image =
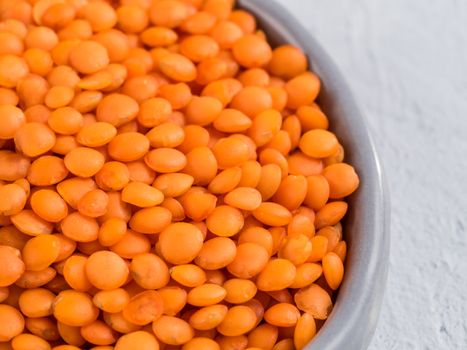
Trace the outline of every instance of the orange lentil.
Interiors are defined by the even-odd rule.
[[[29,238],[28,236],[21,232],[12,225],[8,226],[4,226],[0,228],[0,245],[9,246],[21,250]]]
[[[307,261],[310,262],[316,262],[321,261],[324,256],[328,250],[328,241],[327,237],[318,235],[311,238],[312,248],[311,254],[308,259]]]
[[[103,317],[105,322],[115,330],[115,331],[120,332],[124,334],[131,333],[137,331],[142,327],[131,323],[124,318],[122,314],[122,312],[114,313],[110,313],[104,312]],[[84,345],[85,341],[83,338],[83,343]]]
[[[72,21],[75,17],[76,13],[75,9],[72,4],[60,3],[56,3],[47,8],[40,20],[41,24],[43,24],[49,27],[56,28],[60,28],[66,25]]]
[[[18,249],[8,246],[1,245],[0,248],[1,256],[0,254],[2,265],[3,263],[4,268],[0,274],[0,287],[6,287],[12,284],[21,277],[25,269],[25,265],[21,257],[21,253]]]
[[[111,161],[104,164],[100,170],[96,173],[95,178],[97,185],[102,189],[106,191],[115,190],[121,190],[129,183],[130,179],[130,173],[128,168],[125,163],[115,161]]]
[[[159,350],[159,344],[155,336],[147,332],[143,331],[131,331],[119,338],[115,345],[114,350],[132,350],[135,346],[139,349],[144,350]]]
[[[169,262],[173,264],[185,264],[190,262],[197,256],[201,249],[203,244],[203,236],[200,230],[194,225],[186,223],[174,223],[167,227],[160,233],[159,240],[162,256]]]
[[[150,145],[148,138],[141,134],[137,132],[126,132],[118,135],[113,138],[108,145],[108,151],[110,156],[114,159],[119,161],[126,162],[137,160],[141,158],[148,152]]]
[[[190,87],[184,83],[178,83],[174,84],[167,84],[160,87],[158,93],[159,96],[169,101],[175,111],[176,110],[184,108],[190,101],[192,97],[192,95]]]
[[[256,29],[256,20],[252,14],[244,10],[238,9],[236,9],[230,13],[229,20],[235,23],[242,29],[245,34],[249,34],[253,33]]]
[[[283,178],[287,176],[288,172],[288,164],[287,160],[278,150],[270,148],[265,148],[260,152],[259,157],[259,161],[262,165],[269,164],[278,164],[281,170],[281,177]]]
[[[16,92],[11,89],[2,87],[0,89],[0,105],[8,105],[15,106],[19,103],[19,98]]]
[[[321,265],[314,263],[305,263],[296,267],[296,274],[293,283],[288,287],[293,288],[302,288],[307,286],[316,281],[320,277],[322,273],[322,269]]]
[[[187,159],[185,155],[181,152],[177,150],[170,148],[158,148],[148,152],[144,159],[147,165],[152,169],[157,172],[164,173],[173,173],[177,172],[181,170],[185,167],[187,163]]]
[[[209,230],[218,236],[229,237],[234,235],[240,231],[244,224],[244,220],[242,215],[240,211],[236,208],[224,205],[222,205],[215,208],[206,219],[206,224]]]
[[[289,45],[283,45],[274,49],[272,53],[272,57],[269,63],[268,68],[273,75],[286,79],[290,79],[305,72],[307,68],[307,60],[303,52],[299,48]]]
[[[228,18],[231,12],[233,4],[234,4],[233,1],[229,0],[207,0],[203,5],[204,10],[214,14],[217,18],[221,20],[226,19]]]
[[[333,252],[337,254],[342,261],[343,262],[344,262],[346,257],[347,251],[347,243],[344,241],[340,241],[336,246],[333,251]]]
[[[201,337],[195,337],[183,345],[182,350],[194,350],[198,349],[213,350],[220,350],[220,348],[218,344],[213,340],[209,338]]]
[[[17,214],[22,211],[25,206],[27,198],[27,194],[22,187],[17,184],[8,184],[0,187],[0,213],[7,216]]]
[[[188,58],[194,62],[198,62],[202,61],[206,59],[215,57],[219,52],[219,44],[215,40],[208,36],[202,35],[191,35],[182,40],[180,44],[180,53]]]
[[[124,306],[129,302],[130,298],[129,294],[122,288],[111,290],[106,290],[100,291],[95,294],[93,298],[93,304],[100,309],[106,312],[115,313],[121,312]]]
[[[299,265],[307,261],[312,251],[312,244],[307,236],[303,234],[297,234],[286,239],[278,253],[279,258],[284,258],[291,262],[295,265]]]
[[[218,167],[217,161],[215,156],[209,147],[201,146],[193,149],[187,153],[186,158],[186,165],[182,172],[192,176],[194,179],[194,184],[199,185],[206,185],[216,176]],[[202,166],[198,165],[202,164]]]
[[[270,61],[272,56],[272,52],[271,48],[268,43],[257,35],[247,34],[235,42],[232,48],[232,51],[236,60],[243,66],[249,68],[253,68],[260,67],[266,64]]]
[[[253,211],[254,217],[265,224],[272,226],[282,226],[286,225],[290,222],[291,218],[291,214],[289,210],[281,205],[273,202],[263,202],[258,208]]]
[[[64,159],[65,165],[70,172],[78,176],[83,177],[90,177],[98,173],[101,168],[103,167],[105,159],[103,155],[95,149],[83,147],[79,147],[72,150],[66,155]]]
[[[152,98],[156,95],[159,84],[156,77],[149,75],[141,75],[139,76],[129,77],[124,84],[121,91],[125,94],[135,99],[139,103],[144,101],[149,98]]]
[[[216,304],[222,301],[225,297],[227,293],[223,287],[216,284],[211,284],[208,283],[201,285],[194,288],[189,291],[187,297],[187,303],[194,306],[201,307],[212,305]]]
[[[31,236],[37,236],[43,234],[48,234],[52,232],[53,226],[52,224],[44,220],[33,212],[33,210],[25,209],[20,212],[11,216],[11,221],[16,228],[22,232]]]
[[[193,97],[186,107],[185,112],[187,120],[190,124],[194,124],[198,125],[203,126],[210,124],[217,118],[220,113],[222,109],[222,105],[216,98],[205,96],[207,97]]]
[[[262,169],[260,164],[256,161],[250,160],[244,163],[243,163],[241,167],[242,173],[241,179],[238,185],[240,187],[249,187],[256,188],[259,184],[261,177],[261,173]],[[280,177],[280,171],[279,174]]]
[[[209,240],[204,243],[195,260],[196,264],[206,270],[214,270],[222,268],[226,266],[232,262],[235,258],[236,252],[236,247],[234,241],[226,237],[216,237]]]
[[[332,302],[330,297],[328,293],[322,288],[316,284],[312,284],[304,288],[299,289],[294,297],[296,305],[299,309],[312,315],[314,319],[322,320],[327,318],[329,314],[332,309]]]
[[[121,29],[127,33],[138,33],[142,31],[147,27],[149,20],[148,15],[143,7],[139,6],[135,4],[134,5],[128,4],[130,5],[124,5],[119,7],[116,12],[118,25]]]
[[[297,76],[288,81],[285,85],[285,89],[288,95],[287,107],[292,108],[297,108],[303,105],[307,105],[313,102],[316,98],[320,90],[320,80],[314,73],[308,72]]]
[[[325,279],[328,285],[332,290],[336,290],[340,285],[343,278],[344,268],[342,260],[337,254],[333,252],[329,252],[324,256],[322,261],[323,267],[323,271]]]
[[[149,15],[150,21],[156,25],[165,27],[172,28],[179,26],[182,22],[188,18],[190,14],[186,5],[179,1],[171,0],[163,0],[165,1],[155,2],[150,6],[149,11]]]
[[[98,315],[98,310],[92,303],[91,297],[87,294],[83,292],[79,292],[72,290],[66,290],[59,293],[53,304],[53,316],[59,321],[69,326],[74,326],[76,327],[88,324],[94,321]]]
[[[220,194],[228,192],[232,190],[237,186],[240,181],[241,177],[241,169],[238,167],[234,167],[225,170],[219,173],[211,182],[208,187],[209,191],[213,193]]]
[[[127,122],[133,120],[137,115],[139,111],[139,107],[136,101],[132,98],[126,95],[121,94],[117,93],[113,93],[104,97],[99,103],[97,107],[96,114],[97,120],[103,122],[107,122],[117,127],[122,125]]]
[[[315,225],[317,229],[321,228],[325,226],[334,225],[338,223],[345,215],[348,207],[347,203],[342,201],[337,201],[335,202],[331,202],[327,204],[319,210],[316,214]]]
[[[255,327],[256,320],[256,316],[253,310],[247,306],[242,305],[238,305],[230,308],[222,321],[217,328],[218,332],[226,336],[237,336],[242,335],[247,333]]]
[[[85,5],[80,9],[80,13],[81,17],[88,21],[91,25],[93,31],[98,32],[103,30],[112,28],[117,22],[117,17],[115,12],[113,8],[108,4],[104,2],[92,2]]]
[[[157,319],[162,315],[163,309],[163,302],[162,298],[157,291],[151,290],[146,290],[132,297],[128,303],[123,309],[123,317],[128,321],[134,324],[139,325],[145,325]]]
[[[168,147],[170,148],[179,146],[183,141],[185,137],[185,134],[182,127],[173,123],[167,122],[168,123],[163,123],[151,129],[146,135],[152,147],[156,148],[161,147]]]
[[[289,173],[293,175],[302,175],[306,176],[317,175],[321,174],[323,168],[323,164],[321,160],[314,158],[310,157],[299,151],[290,155],[287,159]]]
[[[25,321],[25,326],[32,334],[40,337],[47,341],[56,341],[60,339],[60,335],[59,335],[56,323],[49,318],[45,317],[41,317],[37,318],[27,318]]]
[[[118,288],[124,284],[129,274],[129,270],[128,267],[123,259],[115,253],[110,251],[100,251],[90,255],[86,263],[86,274],[89,280],[93,285],[102,290],[110,290]]]
[[[298,321],[300,317],[300,313],[296,306],[292,304],[286,303],[279,303],[274,305],[267,310],[264,315],[265,320],[270,324],[275,326],[282,327],[290,327],[295,326]]]
[[[251,119],[241,112],[234,109],[225,109],[220,112],[216,119],[213,122],[213,126],[219,131],[229,133],[233,133],[242,132],[248,130],[252,125]]]
[[[21,125],[15,133],[15,143],[17,147],[21,152],[30,157],[35,157],[44,153],[45,153],[51,149],[55,143],[56,137],[52,130],[44,124],[35,122],[32,122]]]
[[[42,49],[46,51],[50,51],[54,47],[55,47],[58,42],[58,38],[56,33],[50,28],[42,26],[38,26],[30,28],[25,38],[25,44],[27,48],[37,48]]]
[[[302,106],[297,109],[297,116],[302,126],[303,130],[307,131],[315,129],[328,129],[329,123],[327,118],[325,114],[321,110],[318,105],[314,104]]]
[[[52,290],[49,286],[49,283],[55,279],[57,273],[55,269],[51,267],[45,269],[40,271],[25,271],[23,274],[15,283],[18,287],[25,288],[35,288],[46,285]],[[11,287],[10,288],[10,295],[12,294]]]
[[[226,138],[221,138],[214,146],[212,151],[217,160],[218,166],[223,169],[227,168],[241,165],[249,159],[249,146],[241,139],[233,136]]]
[[[289,287],[293,282],[295,278],[296,274],[296,269],[294,265],[289,261],[283,258],[277,258],[279,259],[270,260],[265,267],[260,273],[257,280],[257,285],[260,290],[267,291],[275,291],[282,290]]]
[[[65,201],[62,199],[58,193],[52,190],[43,189],[45,190],[40,190],[32,194],[30,201],[31,208],[33,209],[35,213],[45,220],[52,222],[58,222],[62,220],[67,216],[68,212],[68,208]]]
[[[299,146],[303,153],[311,157],[318,158],[324,158],[330,156],[338,150],[338,141],[335,135],[327,130],[315,129],[307,132],[303,135],[300,141]]]
[[[19,37],[12,33],[5,31],[0,31],[0,39],[2,42],[2,47],[0,50],[0,54],[2,55],[9,54],[16,55],[20,55],[23,53],[24,47],[22,40]]]
[[[186,304],[187,296],[187,292],[183,289],[179,287],[175,286],[166,286],[158,289],[158,291],[163,300],[163,313],[169,316],[174,316],[183,309]]]
[[[242,89],[242,84],[236,79],[231,78],[229,79],[224,79],[218,80],[211,82],[205,86],[202,92],[202,96],[209,96],[213,97],[217,99],[225,106],[232,102],[234,98]],[[247,109],[245,101],[247,93],[244,93],[237,103],[243,105],[245,109]],[[262,96],[266,102],[260,100],[258,104],[267,104],[267,96]],[[254,100],[256,106],[256,99],[250,99],[250,103]],[[234,107],[238,109],[240,108]],[[259,107],[255,106],[257,108]]]
[[[8,54],[0,56],[0,86],[5,87],[11,88],[16,86],[20,80],[28,74],[29,69],[26,62],[23,58]]]
[[[359,184],[359,179],[357,174],[352,166],[345,163],[337,163],[326,167],[323,171],[323,175],[326,179],[329,185],[329,197],[335,199],[343,198],[349,195],[354,192],[357,188]]]
[[[196,311],[191,315],[189,319],[189,323],[194,329],[199,330],[206,330],[213,329],[219,325],[225,317],[228,311],[227,306],[220,304],[201,308]]]
[[[68,171],[65,166],[63,159],[53,156],[49,156],[45,155],[40,157],[33,161],[31,165],[28,170],[27,177],[28,181],[33,185],[40,186],[46,186],[53,185],[59,183],[67,177]]]
[[[159,207],[154,207],[144,208],[135,212],[129,223],[130,227],[138,232],[150,234],[157,233],[161,232],[164,229],[171,223],[172,216],[171,212],[167,209],[163,207]]]
[[[70,214],[61,222],[61,226],[62,232],[65,236],[76,241],[81,242],[90,242],[97,239],[99,226],[95,219],[82,215],[78,211]]]
[[[47,77],[48,83],[52,86],[66,86],[74,88],[76,87],[80,80],[78,73],[71,67],[64,65],[54,67]]]
[[[278,328],[274,326],[268,324],[264,324],[259,326],[251,332],[248,336],[248,347],[270,350],[272,349],[278,338]]]
[[[228,63],[223,59],[219,57],[215,57],[213,58],[209,58],[204,60],[198,64],[197,69],[197,77],[196,81],[201,85],[205,85],[215,81],[227,75],[228,71]]]
[[[260,176],[259,181],[256,187],[261,194],[263,200],[267,200],[273,196],[279,187],[281,182],[281,168],[276,164],[267,164],[261,168]]]
[[[208,145],[209,139],[209,132],[204,128],[200,126],[196,125],[188,125],[184,127],[184,134],[185,136],[183,142],[177,148],[184,153],[188,153],[195,148],[204,146]]]
[[[88,178],[83,178],[75,177],[63,181],[57,184],[57,191],[60,195],[72,208],[76,209],[79,201],[82,197],[86,193],[91,190],[96,188],[96,184],[92,179]]]
[[[126,164],[127,168],[129,172],[129,177],[130,181],[135,181],[144,183],[149,184],[153,183],[155,176],[155,172],[146,165],[143,160],[139,160],[127,163]]]
[[[172,107],[169,101],[163,98],[156,97],[154,98],[150,98],[145,101],[141,104],[139,113],[137,117],[138,122],[142,125],[146,127],[155,127],[167,121],[172,112]]]
[[[116,340],[116,334],[107,324],[99,320],[94,321],[94,322],[84,326],[81,329],[81,333],[82,337],[92,344],[101,345],[106,345],[113,344]]]
[[[80,130],[83,125],[83,118],[80,112],[70,107],[61,107],[52,112],[48,120],[48,123],[52,130],[60,134],[67,135],[71,135],[76,133]]]
[[[247,86],[240,90],[235,96],[230,104],[231,108],[237,109],[245,114],[254,120],[256,116],[272,107],[272,98],[270,94],[267,89],[263,87],[253,86]]]
[[[304,202],[309,207],[314,210],[318,210],[322,208],[327,202],[329,198],[329,190],[330,192],[329,184],[325,177],[320,175],[307,176],[307,193]]]
[[[240,304],[245,303],[252,299],[255,295],[257,291],[257,287],[254,282],[246,279],[242,279],[234,278],[235,279],[230,279],[226,281],[223,285],[223,287],[226,291],[225,300],[230,303],[235,304]]]
[[[180,26],[182,30],[191,34],[206,34],[209,30],[213,28],[216,23],[216,19],[215,15],[209,12],[205,11],[199,11],[186,19]]]
[[[106,214],[99,218],[101,222],[110,218],[114,218],[114,217],[122,219],[126,222],[130,221],[131,214],[131,210],[130,206],[126,203],[122,201],[121,197],[121,193],[116,191],[112,192],[108,192],[109,200]]]
[[[269,255],[266,249],[259,245],[255,243],[243,243],[237,246],[237,252],[235,258],[227,267],[228,271],[235,276],[241,278],[250,278],[255,276],[261,272],[268,263]]]
[[[80,327],[76,327],[67,325],[59,321],[57,323],[57,328],[60,335],[66,342],[70,344],[74,344],[74,346],[80,346],[85,344],[86,340],[81,336],[80,331]]]
[[[79,72],[85,74],[89,74],[94,73],[105,67],[109,64],[109,57],[106,48],[102,45],[94,41],[83,41],[71,49],[69,59],[72,66]]]
[[[206,282],[206,276],[205,272],[201,268],[196,265],[192,264],[186,264],[182,265],[177,265],[173,267],[169,270],[170,272],[171,278],[180,284],[187,287],[195,287],[201,285]]]
[[[302,349],[307,344],[308,344],[315,335],[317,331],[316,327],[316,323],[312,315],[308,313],[304,313],[297,322],[294,333],[294,344],[297,349]]]
[[[257,146],[262,146],[270,142],[273,138],[280,130],[282,122],[282,117],[278,111],[272,109],[268,109],[261,112],[254,117],[252,124],[248,131],[248,135],[252,138]]]
[[[152,330],[158,339],[166,344],[173,345],[179,345],[184,344],[191,340],[194,336],[194,331],[192,327],[185,321],[179,318],[171,316],[166,316],[164,315],[159,318],[155,320],[152,326]]]

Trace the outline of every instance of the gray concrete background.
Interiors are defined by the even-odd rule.
[[[334,59],[346,78],[371,127],[389,183],[392,203],[392,236],[389,280],[381,315],[370,350],[402,349],[467,349],[467,0],[280,0],[318,40]]]

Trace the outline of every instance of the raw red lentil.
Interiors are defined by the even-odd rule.
[[[357,190],[360,181],[355,168],[344,162],[345,152],[325,113],[317,103],[321,80],[309,68],[304,52],[291,44],[271,47],[252,14],[234,7],[234,0],[143,0],[101,1],[79,0],[17,0],[13,6],[0,6],[0,261],[0,340],[6,349],[76,350],[88,344],[93,350],[221,349],[301,349],[311,341],[331,312],[336,293],[343,279],[347,245],[343,238],[341,221],[348,208],[345,198]]]

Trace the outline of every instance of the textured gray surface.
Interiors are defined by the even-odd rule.
[[[390,271],[387,291],[378,327],[370,350],[387,349],[467,349],[467,81],[467,1],[461,0],[355,0],[278,0],[285,6],[310,30],[334,59],[348,81],[359,104],[369,121],[389,182],[392,205],[392,238]]]

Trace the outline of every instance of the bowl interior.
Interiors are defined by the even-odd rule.
[[[239,6],[252,12],[257,18],[260,28],[264,30],[270,43],[274,46],[287,43],[297,45],[307,54],[312,70],[318,74],[322,82],[322,90],[318,99],[319,104],[330,119],[330,128],[335,132],[345,148],[345,160],[356,168],[361,182],[359,190],[349,198],[349,208],[344,225],[344,232],[348,247],[345,276],[332,312],[322,329],[306,349],[320,349],[333,350],[352,349],[361,350],[368,346],[375,329],[386,281],[388,264],[389,244],[389,232],[388,227],[389,219],[388,200],[385,193],[385,186],[379,161],[365,121],[356,104],[343,78],[330,58],[307,30],[282,7],[270,0],[238,0]]]

